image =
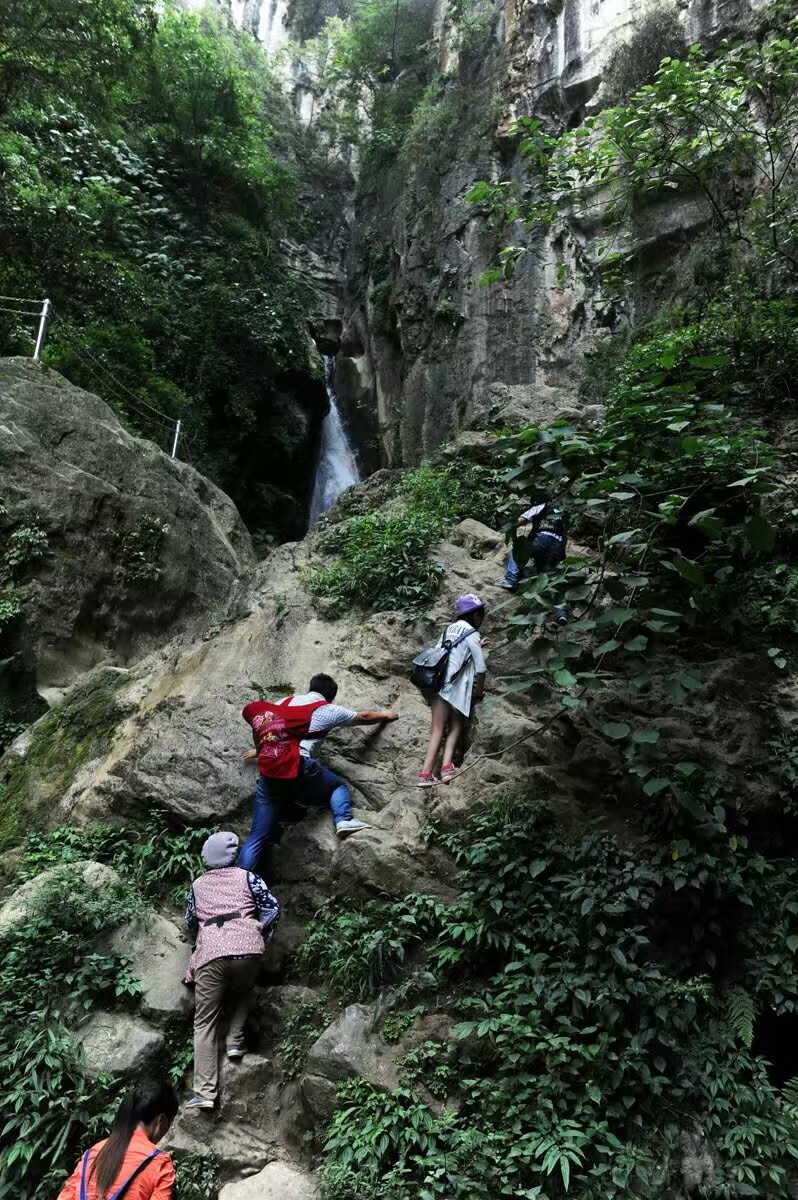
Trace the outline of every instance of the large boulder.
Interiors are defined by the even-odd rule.
[[[366,1005],[355,1004],[347,1007],[337,1020],[325,1030],[309,1051],[306,1065],[308,1074],[322,1077],[335,1082],[357,1077],[365,1078],[376,1086],[389,1090],[396,1088],[399,1082],[399,1074],[391,1052],[379,1036],[373,1032],[374,1011]]]
[[[261,1055],[251,1053],[238,1063],[222,1058],[219,1105],[215,1111],[195,1112],[181,1110],[170,1131],[165,1146],[181,1155],[200,1155],[213,1153],[219,1161],[224,1177],[257,1171],[279,1153],[279,1114],[285,1098],[269,1060]]]
[[[176,925],[158,914],[150,912],[116,931],[111,940],[111,947],[130,958],[132,972],[139,981],[141,992],[141,1010],[144,1015],[156,1021],[190,1011],[193,1006],[193,993],[182,982],[191,952],[190,946],[182,938]]]
[[[14,646],[31,658],[40,691],[58,690],[111,653],[122,663],[152,647],[163,644],[165,634],[186,631],[197,634],[222,621],[240,580],[250,572],[255,560],[249,536],[231,500],[190,466],[167,455],[153,443],[131,435],[104,402],[29,359],[1,359],[0,364],[0,475],[3,479],[4,531],[35,523],[47,535],[47,552],[22,575],[26,619]],[[146,530],[158,521],[166,530],[160,544],[147,551]]]
[[[4,933],[14,925],[24,920],[36,911],[44,892],[54,884],[59,884],[70,890],[81,884],[96,890],[111,886],[120,882],[119,876],[110,866],[89,860],[85,860],[54,867],[42,872],[16,889],[0,908],[0,934]]]
[[[272,1162],[256,1175],[244,1180],[226,1185],[220,1192],[219,1200],[318,1200],[320,1193],[312,1175],[305,1171],[283,1162]]]
[[[105,1013],[101,1012],[92,1015],[85,1024],[73,1035],[75,1043],[81,1048],[86,1072],[93,1077],[108,1073],[130,1076],[140,1075],[157,1066],[164,1049],[164,1036],[137,1017],[121,1012]]]

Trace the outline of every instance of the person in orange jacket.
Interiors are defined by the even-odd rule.
[[[155,1200],[173,1200],[175,1172],[170,1155],[158,1149],[156,1143],[162,1139],[172,1124],[178,1109],[178,1100],[174,1089],[169,1083],[147,1082],[139,1085],[122,1099],[108,1138],[94,1145],[86,1151],[58,1195],[57,1200]]]

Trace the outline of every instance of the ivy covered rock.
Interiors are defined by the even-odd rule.
[[[78,861],[67,866],[57,866],[42,872],[17,888],[5,901],[0,909],[0,934],[4,934],[16,924],[24,921],[37,911],[43,898],[54,886],[72,889],[81,886],[97,891],[119,883],[119,875],[109,865],[91,861]]]

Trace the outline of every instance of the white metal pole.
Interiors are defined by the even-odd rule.
[[[45,299],[43,303],[33,357],[33,361],[38,361],[44,342],[51,309],[52,305],[50,299]]]
[[[181,431],[181,420],[177,420],[171,457],[175,459],[176,455]]]

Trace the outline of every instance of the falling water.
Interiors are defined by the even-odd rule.
[[[337,400],[333,386],[334,372],[334,358],[325,357],[325,375],[330,407],[322,426],[321,442],[308,523],[312,526],[321,514],[329,509],[343,490],[360,480],[358,469],[337,405]]]

